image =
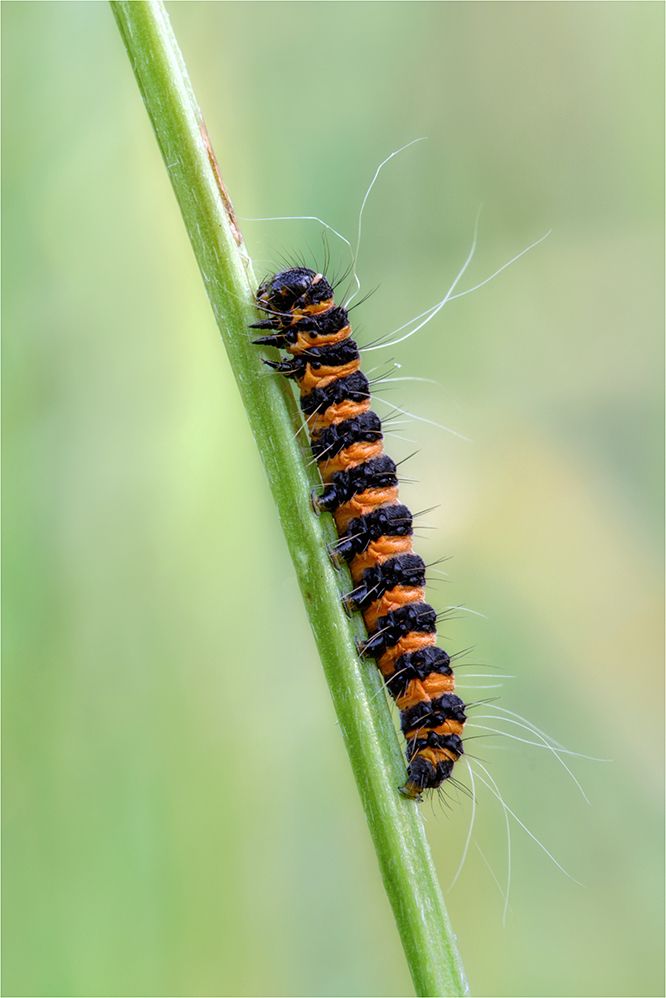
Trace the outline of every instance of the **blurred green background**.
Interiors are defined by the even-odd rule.
[[[661,621],[662,3],[178,2],[167,4],[236,210],[243,217],[316,214],[353,240],[361,200],[379,162],[405,142],[428,135],[386,167],[367,204],[359,267],[364,289],[378,291],[352,315],[361,341],[385,334],[442,298],[469,251],[477,207],[483,202],[477,254],[460,288],[471,288],[552,227],[551,236],[482,289],[451,303],[418,335],[385,354],[368,354],[370,369],[394,357],[402,376],[436,380],[393,384],[389,400],[470,439],[416,421],[389,445],[398,459],[419,448],[402,495],[414,510],[437,505],[418,548],[428,561],[447,555],[447,582],[431,591],[435,606],[461,605],[477,611],[443,627],[445,647],[511,676],[500,690],[470,691],[500,681],[458,677],[468,700],[493,695],[573,750],[613,763],[567,757],[592,806],[550,754],[505,738],[470,740],[467,747],[490,769],[510,807],[583,888],[566,877],[513,821],[510,909],[502,925],[508,849],[502,808],[481,786],[470,855],[447,901],[474,995],[660,995],[662,991],[662,626]],[[110,10],[104,2],[3,3],[5,508],[4,831],[4,995],[399,996],[413,993],[342,743],[265,480],[160,157]],[[259,275],[279,268],[281,255],[322,248],[317,224],[246,222],[245,233]],[[444,889],[460,863],[471,811],[467,801],[422,808]]]

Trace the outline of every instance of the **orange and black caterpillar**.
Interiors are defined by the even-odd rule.
[[[396,465],[383,451],[382,421],[371,409],[369,381],[360,370],[360,353],[353,339],[346,308],[335,305],[333,289],[324,276],[304,267],[288,269],[263,282],[257,291],[257,304],[269,317],[251,327],[273,331],[253,342],[285,349],[292,359],[264,362],[278,372],[297,381],[301,392],[300,404],[310,432],[312,451],[325,485],[322,494],[312,498],[317,509],[332,512],[339,536],[334,555],[348,562],[355,588],[345,599],[347,605],[362,612],[369,636],[362,653],[375,659],[400,712],[401,727],[407,742],[408,775],[399,792],[411,799],[420,800],[424,790],[435,789],[451,776],[454,764],[463,753],[462,738],[466,704],[454,694],[454,678],[449,655],[435,644],[437,613],[425,600],[425,562],[412,550],[412,513],[399,502]]]

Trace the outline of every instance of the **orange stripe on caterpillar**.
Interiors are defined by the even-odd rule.
[[[375,508],[392,503],[398,504],[398,486],[384,489],[370,489],[355,496],[347,502],[339,506],[333,515],[339,534],[343,533],[351,520],[372,512]]]
[[[403,637],[392,647],[387,650],[377,661],[378,666],[384,675],[391,675],[394,670],[395,663],[404,653],[410,653],[429,646],[434,646],[436,643],[436,634],[434,633],[412,631]]]
[[[412,759],[417,755],[428,760],[435,767],[440,760],[447,759],[455,763],[460,756],[448,749],[442,748],[435,748],[427,747],[416,751]]]
[[[304,318],[311,317],[328,311],[335,304],[332,298],[322,302],[306,306],[295,310],[291,313],[292,317],[292,325],[296,324]]]
[[[432,672],[423,681],[423,687],[430,699],[436,699],[444,693],[448,693],[453,692],[455,684],[454,676]]]
[[[318,465],[324,482],[329,482],[335,473],[365,463],[383,452],[383,442],[381,440],[370,443],[356,443],[345,449],[333,457],[319,462]]]
[[[333,515],[339,533],[342,534],[348,527],[351,520],[367,515],[380,506],[391,504],[399,504],[398,487],[393,488],[368,490],[364,493],[357,495],[339,507]]]
[[[347,376],[360,369],[360,359],[352,361],[345,365],[336,367],[323,365],[315,368],[308,362],[304,375],[297,380],[302,394],[306,396],[316,388],[324,388],[343,377]]]
[[[419,703],[430,702],[431,698],[425,690],[421,680],[415,679],[409,683],[404,694],[396,698],[396,703],[400,711],[404,711],[415,706]]]
[[[311,437],[315,439],[320,435],[322,431],[330,426],[335,425],[352,418],[362,413],[370,411],[372,400],[368,399],[362,402],[354,402],[348,399],[335,405],[330,406],[321,414],[317,413],[306,419]]]
[[[363,572],[376,564],[380,564],[388,559],[400,554],[412,552],[413,548],[411,536],[385,535],[376,540],[369,543],[366,551],[354,557],[350,565],[352,580],[356,583],[360,582]]]
[[[408,742],[419,739],[423,735],[423,731],[426,730],[435,734],[455,734],[462,737],[464,725],[460,722],[453,719],[448,719],[443,723],[435,727],[418,728],[405,732],[405,737]]]
[[[421,587],[403,587],[399,586],[385,593],[381,599],[371,604],[369,608],[362,613],[369,632],[376,630],[378,618],[382,617],[404,605],[415,602],[423,602],[425,597],[425,589]]]
[[[314,341],[311,333],[298,333],[295,343],[284,347],[289,353],[297,356],[309,349],[314,345],[319,346],[326,346],[335,344],[342,341],[351,335],[351,329],[348,325],[341,330],[337,332],[329,334],[318,334]]]

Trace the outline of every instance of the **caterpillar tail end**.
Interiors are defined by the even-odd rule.
[[[404,786],[398,787],[398,792],[405,798],[419,803],[423,801],[423,797],[422,788],[415,784],[412,780],[408,779]]]

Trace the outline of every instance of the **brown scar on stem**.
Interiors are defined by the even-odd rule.
[[[233,234],[239,248],[243,248],[243,241],[232,204],[221,175],[219,168],[206,127],[204,122],[200,122],[200,128],[201,134],[205,145],[209,161],[214,173],[223,204],[228,217]]]

